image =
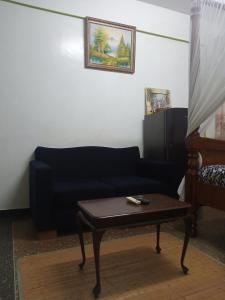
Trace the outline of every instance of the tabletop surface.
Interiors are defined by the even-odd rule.
[[[137,205],[130,203],[128,203],[126,197],[103,198],[101,199],[87,200],[79,201],[78,205],[82,211],[83,211],[93,218],[104,218],[125,216],[132,215],[141,215],[146,214],[150,215],[162,211],[171,211],[188,210],[191,206],[189,203],[183,202],[165,195],[159,194],[149,194],[147,195],[143,195],[145,199],[149,199],[149,204],[143,205],[145,204]]]

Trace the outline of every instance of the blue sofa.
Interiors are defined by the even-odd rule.
[[[30,164],[30,206],[34,222],[38,231],[76,228],[75,215],[77,208],[77,201],[88,199],[103,198],[151,193],[162,193],[175,196],[178,184],[183,172],[179,168],[175,168],[173,163],[165,162],[146,161],[141,159],[138,147],[118,148],[96,147],[91,146],[87,147],[65,148],[61,149],[41,147],[37,147],[34,154],[35,158]]]

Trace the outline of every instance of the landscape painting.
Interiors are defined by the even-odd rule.
[[[85,66],[89,68],[101,69],[129,73],[134,73],[135,67],[135,50],[136,28],[132,26],[124,25],[97,19],[86,17],[86,28],[85,51],[86,49],[85,58]]]
[[[170,91],[166,89],[146,88],[145,89],[145,114],[147,115],[151,114],[167,109],[171,107],[170,95]]]
[[[215,118],[215,139],[224,140],[225,140],[225,102],[223,105],[219,107],[220,108],[216,111]]]

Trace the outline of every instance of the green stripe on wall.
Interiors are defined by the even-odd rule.
[[[84,19],[86,18],[78,15],[76,15],[67,13],[55,10],[45,8],[28,4],[15,1],[11,0],[0,0],[0,1],[16,5],[22,6],[28,8],[34,9],[47,12],[65,16],[74,18],[79,19]],[[186,43],[190,43],[188,42],[190,41],[182,39],[173,37],[171,36],[164,35],[142,30],[136,29],[137,32],[141,33],[158,37],[168,39],[175,41]]]

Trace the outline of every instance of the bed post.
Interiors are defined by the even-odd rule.
[[[196,200],[196,183],[198,179],[198,172],[199,164],[198,155],[198,151],[195,147],[194,143],[195,139],[199,137],[199,135],[196,131],[190,135],[186,138],[186,146],[188,153],[188,163],[187,170],[185,178],[185,201],[191,203],[192,207],[193,218],[192,229],[192,236],[196,238],[197,232],[197,214],[199,207],[199,205]]]

